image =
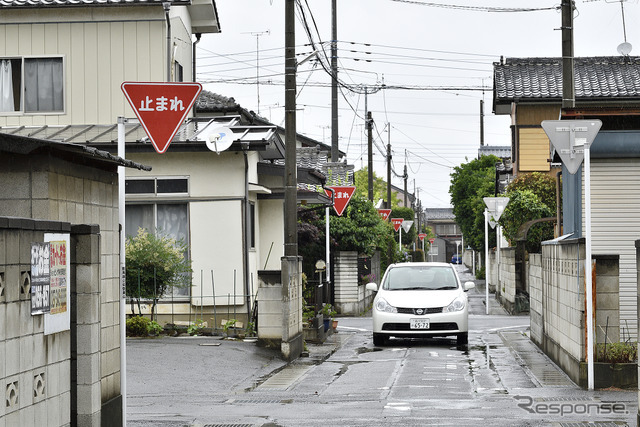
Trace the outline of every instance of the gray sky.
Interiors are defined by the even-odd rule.
[[[451,1],[337,0],[339,79],[346,84],[339,95],[339,146],[357,170],[366,165],[366,137],[364,127],[364,85],[373,88],[383,83],[404,89],[386,89],[367,96],[367,103],[374,120],[374,172],[386,181],[386,164],[382,153],[390,137],[393,154],[392,168],[401,176],[407,163],[410,190],[417,189],[424,207],[450,207],[448,189],[452,168],[476,157],[480,139],[480,99],[485,101],[485,145],[510,145],[509,118],[492,114],[492,64],[504,57],[561,57],[561,44],[559,0],[457,0]],[[241,105],[280,125],[284,125],[284,0],[215,0],[223,33],[204,36],[198,47],[198,79],[207,90],[235,99]],[[618,56],[617,46],[625,41],[620,1],[576,1],[574,40],[576,56]],[[297,132],[331,144],[331,100],[330,79],[322,67],[313,60],[299,66],[297,79],[298,91]],[[314,42],[330,56],[331,24],[331,0],[301,0]],[[640,52],[639,6],[637,0],[623,2],[627,42],[637,46],[630,55]],[[300,62],[312,49],[298,11],[296,25],[296,50]],[[546,10],[523,12],[495,11],[507,8],[538,8]],[[393,174],[392,183],[402,188],[403,180]],[[433,90],[438,88],[474,88],[478,90]]]

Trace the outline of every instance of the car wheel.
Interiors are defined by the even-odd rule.
[[[374,346],[384,346],[386,341],[386,337],[382,334],[373,333],[373,342]]]
[[[457,344],[460,345],[464,345],[468,344],[468,332],[464,332],[466,333],[461,333],[457,335]]]

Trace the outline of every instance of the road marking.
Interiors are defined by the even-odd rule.
[[[373,330],[369,329],[365,329],[352,327],[342,326],[340,326],[339,324],[338,329],[352,330],[362,332],[370,332]]]

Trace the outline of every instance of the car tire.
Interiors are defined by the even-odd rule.
[[[468,332],[464,332],[464,333],[457,334],[457,345],[464,345],[468,344]]]
[[[374,346],[384,346],[386,342],[386,337],[382,334],[373,333],[373,342]]]

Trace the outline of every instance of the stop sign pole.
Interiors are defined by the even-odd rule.
[[[544,130],[571,175],[576,173],[584,157],[585,227],[586,257],[585,261],[586,305],[587,348],[588,390],[594,390],[594,340],[592,278],[592,249],[591,226],[590,147],[602,125],[601,120],[546,120],[541,123]]]

